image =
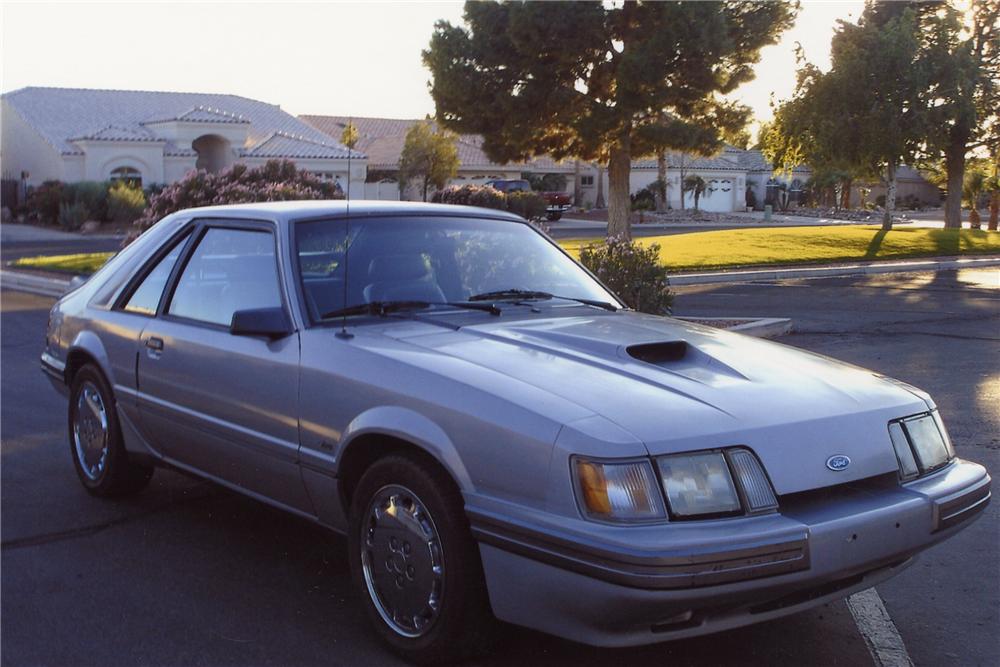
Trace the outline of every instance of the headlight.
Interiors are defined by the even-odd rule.
[[[597,461],[579,457],[573,459],[576,492],[583,512],[588,518],[619,522],[661,520],[669,518],[681,520],[752,514],[774,511],[778,505],[772,486],[756,456],[746,448],[725,449],[659,456],[655,460],[659,478],[649,460],[611,461]]]
[[[901,479],[907,480],[936,469],[948,463],[955,455],[951,442],[937,411],[895,421],[889,424],[890,437],[899,462]]]
[[[666,517],[661,495],[656,486],[655,476],[649,461],[604,462],[578,458],[574,460],[578,494],[585,514],[592,518],[610,521],[637,521],[661,519]]]
[[[672,515],[685,518],[700,515],[716,515],[729,514],[741,511],[741,504],[723,452],[705,452],[701,453],[670,455],[657,458],[662,483]]]

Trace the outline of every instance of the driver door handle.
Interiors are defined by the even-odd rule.
[[[162,339],[157,337],[149,337],[145,343],[146,347],[152,350],[157,351],[162,351],[164,347],[164,343]]]

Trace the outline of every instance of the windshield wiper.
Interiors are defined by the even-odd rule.
[[[328,319],[365,314],[377,316],[385,316],[390,313],[406,310],[416,310],[425,309],[434,306],[447,306],[488,312],[494,315],[501,315],[500,309],[492,304],[465,302],[432,302],[412,300],[402,300],[398,301],[377,301],[349,306],[321,314],[320,319]]]
[[[620,308],[608,302],[583,298],[561,296],[542,291],[515,289],[508,289],[477,294],[469,297],[468,301],[511,300],[515,302],[530,300],[562,299],[600,308],[614,312]]]

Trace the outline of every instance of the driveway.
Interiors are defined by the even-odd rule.
[[[5,291],[2,295],[2,610],[3,665],[399,665],[370,632],[348,575],[344,540],[309,524],[222,489],[171,472],[158,471],[150,488],[136,498],[115,503],[89,498],[75,478],[67,444],[64,400],[51,389],[36,365],[50,299]],[[928,389],[939,403],[961,456],[983,462],[997,479],[1000,461],[1000,271],[990,270],[756,284],[691,287],[678,290],[679,314],[719,316],[792,316],[800,330],[783,342],[871,367]],[[877,589],[915,665],[996,665],[1000,606],[998,504],[993,502],[981,519],[955,538],[928,551],[918,563]],[[713,636],[634,649],[600,650],[509,627],[501,649],[477,665],[789,665],[872,665],[866,643],[845,602],[837,602],[790,617]]]

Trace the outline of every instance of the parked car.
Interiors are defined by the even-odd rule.
[[[931,396],[902,382],[777,343],[633,311],[540,231],[511,214],[478,208],[385,202],[284,202],[186,210],[163,219],[53,306],[40,365],[67,396],[70,452],[82,485],[95,496],[120,496],[142,490],[158,465],[185,470],[348,535],[350,568],[375,629],[393,649],[414,660],[450,659],[485,645],[493,617],[581,642],[602,646],[628,646],[699,635],[784,616],[878,584],[906,568],[919,552],[963,529],[989,503],[991,480],[984,467],[957,457]]]
[[[558,221],[564,213],[572,208],[572,198],[568,193],[560,191],[545,191],[539,193],[546,202],[546,216],[549,221]],[[514,192],[531,192],[531,186],[527,180],[519,179],[497,179],[488,181],[484,184],[507,194]]]

